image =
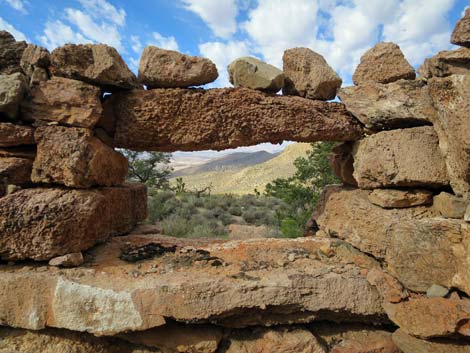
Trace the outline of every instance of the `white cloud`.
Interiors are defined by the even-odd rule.
[[[16,40],[20,41],[23,40],[27,40],[25,34],[18,30],[12,25],[0,17],[0,30],[4,30],[9,32],[10,33],[14,36]]]
[[[131,35],[130,40],[131,38],[131,47],[134,52],[139,54],[141,52],[142,48],[143,47],[139,36],[137,35]]]
[[[77,0],[82,7],[81,9],[71,8],[65,8],[63,17],[55,21],[50,21],[46,22],[43,35],[39,37],[41,42],[51,50],[66,43],[103,43],[115,47],[117,50],[124,51],[121,34],[120,32],[125,23],[126,12],[122,9],[118,9],[106,0]]]
[[[216,42],[207,42],[199,45],[199,50],[202,56],[211,59],[216,64],[219,74],[219,78],[211,86],[225,87],[230,85],[228,78],[227,65],[232,61],[237,58],[250,55],[250,51],[246,42],[240,41],[229,41],[228,43]]]
[[[176,40],[173,36],[166,37],[157,32],[153,32],[152,35],[152,39],[149,44],[154,45],[160,48],[169,50],[173,50],[177,51],[179,50],[179,46]]]
[[[216,36],[223,38],[229,38],[237,31],[237,24],[236,19],[238,12],[237,4],[236,0],[181,0],[187,10],[189,10],[200,16]]]
[[[26,1],[22,0],[5,0],[5,2],[9,4],[14,9],[23,13],[27,13],[26,6],[25,8]]]

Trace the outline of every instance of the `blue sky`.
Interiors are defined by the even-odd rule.
[[[449,38],[455,22],[461,17],[466,6],[470,6],[470,0],[131,0],[0,0],[0,29],[6,29],[13,33],[17,39],[24,39],[51,49],[69,42],[81,43],[100,42],[115,46],[132,69],[136,72],[140,55],[145,45],[150,44],[187,53],[211,58],[218,66],[220,77],[213,86],[228,86],[226,67],[234,58],[247,55],[255,56],[281,68],[284,49],[299,46],[309,47],[323,55],[334,69],[339,73],[346,85],[351,83],[351,76],[362,54],[369,48],[379,41],[392,41],[400,45],[409,61],[416,67],[426,58],[441,50],[451,49]]]

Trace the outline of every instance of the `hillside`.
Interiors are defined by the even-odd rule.
[[[197,174],[216,171],[225,171],[245,168],[251,166],[265,162],[277,156],[279,154],[274,154],[264,151],[252,152],[254,153],[239,152],[233,153],[207,162],[199,165],[193,166],[175,171],[171,176],[174,177],[184,176]]]
[[[237,170],[227,170],[206,172],[183,176],[183,180],[189,190],[200,189],[212,184],[212,192],[216,194],[230,193],[233,194],[248,194],[253,193],[255,188],[260,192],[264,191],[265,185],[277,178],[282,178],[292,176],[294,172],[293,161],[297,158],[305,155],[310,148],[310,144],[296,143],[286,147],[284,151],[268,161]],[[175,177],[170,182],[175,184]]]

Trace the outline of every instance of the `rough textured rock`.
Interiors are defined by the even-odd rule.
[[[93,128],[101,117],[103,111],[100,99],[101,94],[99,88],[79,81],[60,77],[53,77],[51,80],[45,81],[33,88],[30,96],[22,105],[22,111],[24,119],[33,120],[53,121],[68,125],[89,128]]]
[[[192,86],[198,86],[210,83],[216,80],[218,76],[218,72],[214,63],[206,58],[196,57],[182,54],[176,51],[162,49],[154,46],[147,46],[144,50],[141,57],[139,67],[139,81],[150,88],[182,88]]]
[[[418,71],[419,75],[428,79],[432,77],[443,77],[453,75],[470,75],[470,48],[460,48],[460,49],[448,51],[442,51],[431,58],[425,59],[424,63],[419,67]]]
[[[303,142],[311,142],[319,140],[354,140],[361,137],[362,131],[358,122],[349,115],[342,104],[313,101],[297,97],[271,96],[261,92],[243,88],[234,89],[193,90],[181,89],[158,89],[146,91],[136,91],[119,93],[106,102],[105,114],[114,114],[116,119],[115,144],[118,147],[140,150],[175,151],[180,150],[202,150],[211,149],[218,150],[267,142],[278,143],[284,140]]]
[[[451,37],[451,43],[457,45],[466,47],[470,47],[470,8],[467,8],[465,11],[464,17],[458,21],[455,27]]]
[[[464,220],[468,222],[470,222],[470,204],[467,208],[466,212],[464,216]]]
[[[465,199],[445,192],[441,192],[440,194],[434,197],[433,203],[435,207],[440,213],[443,217],[450,218],[463,218],[465,214],[467,208],[470,204],[470,200]]]
[[[0,199],[0,258],[8,260],[20,260],[29,258],[36,260],[48,260],[54,257],[85,250],[111,236],[124,234],[128,232],[140,221],[146,218],[146,187],[138,185],[99,189],[91,190],[51,189],[46,188],[24,189]]]
[[[444,159],[439,148],[439,141],[436,133],[432,127],[418,127],[414,128],[388,131],[381,132],[367,137],[356,144],[354,154],[354,177],[360,187],[367,189],[386,187],[424,187],[439,188],[449,184],[449,180]]]
[[[76,252],[53,258],[49,261],[49,265],[51,266],[66,267],[76,267],[81,265],[84,263],[84,259],[82,253],[80,252]]]
[[[51,70],[53,75],[74,79],[82,81],[99,86],[107,90],[113,91],[117,90],[138,88],[140,87],[135,76],[130,70],[117,51],[113,48],[104,44],[89,44],[83,45],[67,44],[54,50],[51,55]]]
[[[355,247],[364,252],[372,255],[378,258],[384,258],[390,245],[390,230],[393,225],[402,223],[406,220],[436,216],[436,211],[429,207],[419,206],[411,208],[399,209],[384,209],[369,202],[368,197],[369,191],[335,186],[330,186],[325,189],[322,195],[319,203],[312,217],[320,228],[332,237],[343,239],[350,243]]]
[[[57,126],[47,126],[38,128],[35,133],[35,138],[37,142],[37,155],[33,165],[32,180],[36,183],[53,183],[62,184],[69,187],[86,188],[97,185],[108,186],[121,185],[124,181],[128,171],[128,163],[126,158],[121,154],[94,137],[92,131],[84,128],[73,128]]]
[[[257,329],[242,333],[238,335],[233,335],[229,340],[229,346],[225,352],[228,353],[270,353],[274,352],[291,353],[326,353],[326,351],[311,332],[304,329],[299,329],[279,328],[277,329]]]
[[[34,145],[34,131],[32,127],[28,126],[21,125],[17,125],[10,123],[4,122],[0,122],[0,147],[11,147],[25,145]]]
[[[338,145],[333,148],[331,153],[329,157],[330,164],[333,170],[336,175],[344,184],[353,186],[357,186],[357,183],[353,176],[354,168],[353,150],[354,144],[350,142],[346,142]]]
[[[374,268],[367,272],[367,279],[371,285],[375,286],[383,298],[384,302],[391,303],[397,303],[402,301],[408,298],[408,293],[404,287],[392,276],[381,270],[376,268]]]
[[[19,112],[19,106],[25,95],[28,87],[26,79],[23,74],[19,73],[15,73],[10,75],[0,75],[0,117],[3,116],[9,119],[16,119]]]
[[[439,337],[460,336],[470,337],[470,331],[467,326],[470,321],[470,300],[466,299],[459,300],[439,298],[417,298],[409,301],[396,304],[384,304],[384,307],[390,319],[396,324],[406,333],[421,338],[426,339]]]
[[[328,352],[333,353],[402,353],[393,342],[391,332],[378,328],[361,325],[341,325],[329,323],[312,324],[309,328],[320,341],[325,344]]]
[[[277,68],[253,57],[243,57],[235,60],[228,66],[229,80],[236,87],[244,87],[269,92],[275,93],[284,87],[284,73]]]
[[[9,33],[5,31],[0,31],[0,74],[7,74],[7,75],[19,72],[21,72],[20,61],[24,51],[27,46],[26,42],[22,41],[17,42],[13,36]]]
[[[0,181],[5,182],[8,184],[20,185],[31,184],[31,172],[33,163],[30,159],[11,157],[5,158],[0,158]]]
[[[405,353],[470,353],[470,345],[466,342],[461,342],[461,343],[451,340],[438,340],[428,341],[419,339],[405,333],[403,330],[399,329],[392,336],[393,340],[398,347]]]
[[[171,323],[163,326],[140,332],[133,332],[120,335],[119,337],[135,344],[139,344],[149,347],[157,348],[163,352],[194,353],[215,353],[222,338],[223,333],[222,328],[214,326],[204,325],[190,325]]]
[[[424,205],[428,205],[433,203],[433,196],[432,192],[425,190],[409,190],[387,189],[376,189],[369,194],[368,198],[370,202],[383,208],[404,208],[417,206]]]
[[[369,82],[356,86],[347,87],[340,89],[338,95],[349,111],[369,129],[376,131],[411,127],[423,125],[429,125],[433,116],[436,112],[426,84],[424,80],[400,80],[389,84],[384,84]]]
[[[283,90],[283,94],[288,95],[296,95],[310,99],[329,100],[336,98],[337,90],[341,87],[342,81],[341,79],[321,55],[307,48],[293,48],[285,51],[283,55],[283,70],[286,77],[285,86]]]
[[[232,327],[301,323],[316,320],[330,320],[338,322],[362,322],[373,321],[377,324],[388,322],[383,312],[380,295],[361,274],[361,269],[379,267],[378,263],[342,242],[326,239],[269,239],[211,244],[207,241],[182,239],[153,235],[137,235],[111,238],[107,243],[90,251],[90,262],[87,267],[68,269],[24,267],[20,265],[0,267],[0,324],[39,330],[46,326],[105,335],[144,330],[163,325],[167,319],[183,322],[202,323],[210,322],[221,326]],[[118,258],[130,248],[155,247],[157,243],[170,250],[159,256],[149,255],[140,258],[139,263],[125,262]],[[82,241],[92,233],[104,217],[97,212],[93,212],[97,222],[87,222],[87,234],[80,234],[83,228],[73,225],[73,236],[67,231],[66,241]],[[51,212],[51,222],[57,230],[67,217]],[[32,243],[30,227],[24,227],[11,235],[18,237],[18,232],[28,236],[28,243]],[[12,202],[11,196],[24,195],[25,191],[0,199],[1,207]],[[320,255],[319,249],[328,245],[332,250],[329,257]],[[73,217],[67,222],[76,224],[78,214],[75,207]],[[37,201],[51,205],[43,193]],[[67,191],[71,193],[89,193],[92,191]],[[23,295],[26,290],[29,294],[26,301]],[[119,213],[114,208],[115,221]]]
[[[353,75],[353,81],[355,85],[360,85],[368,82],[389,83],[402,79],[413,80],[416,76],[414,69],[405,58],[399,46],[390,42],[382,42],[370,49],[361,57],[361,61],[359,65],[356,69]]]
[[[434,79],[430,80],[430,90],[434,104],[438,110],[438,114],[433,122],[436,131],[439,137],[439,144],[443,155],[444,155],[452,188],[455,194],[470,199],[470,141],[468,137],[470,134],[470,125],[468,122],[468,113],[470,110],[470,75],[465,76],[461,75],[454,75],[448,78]]]
[[[31,77],[33,74],[36,68],[40,68],[47,69],[50,64],[50,54],[48,50],[42,47],[32,44],[28,44],[23,53],[21,59],[20,64],[23,72],[27,75]]]
[[[114,339],[97,338],[91,335],[63,330],[46,329],[38,332],[1,327],[0,330],[0,353],[100,353],[162,353],[161,351],[129,344],[123,341]]]
[[[449,288],[457,288],[468,294],[470,293],[470,275],[467,269],[468,256],[470,249],[470,225],[462,220],[455,220],[439,218],[421,218],[423,219],[402,220],[402,222],[393,224],[388,230],[389,240],[386,261],[389,272],[408,288],[414,291],[425,293],[430,286],[437,284]]]

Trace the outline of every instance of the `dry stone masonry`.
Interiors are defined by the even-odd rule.
[[[469,10],[452,34],[452,42],[464,48],[439,53],[421,66],[418,79],[397,44],[382,43],[365,53],[354,75],[355,86],[340,89],[341,80],[320,55],[304,47],[286,50],[283,71],[253,58],[239,58],[228,67],[234,88],[205,89],[193,87],[213,82],[219,74],[211,61],[153,47],[144,49],[137,78],[114,49],[105,45],[66,45],[49,53],[46,49],[15,40],[7,31],[0,34],[0,352],[179,353],[470,353],[470,115]],[[344,184],[326,187],[303,238],[234,240],[180,239],[163,236],[138,225],[147,217],[147,191],[144,185],[124,183],[128,162],[116,148],[155,151],[221,149],[286,140],[306,142],[339,141],[331,157],[332,168]],[[342,103],[328,102],[338,94]],[[282,88],[284,96],[274,94]]]

